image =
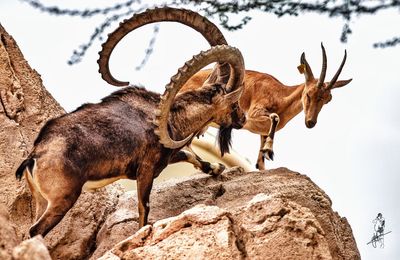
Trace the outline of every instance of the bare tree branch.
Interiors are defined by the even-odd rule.
[[[373,47],[374,46],[376,48],[383,48],[397,46],[395,45],[400,44],[400,37],[394,37],[393,39],[385,41],[386,42],[380,42],[374,43]]]
[[[295,0],[238,0],[234,1],[222,0],[166,0],[163,5],[181,6],[182,7],[195,6],[201,10],[205,16],[218,19],[221,26],[226,29],[232,31],[242,29],[251,19],[250,15],[243,15],[252,11],[259,11],[276,15],[277,17],[290,16],[296,16],[307,13],[315,13],[332,17],[341,17],[344,22],[340,39],[343,42],[347,42],[349,36],[352,32],[350,24],[355,16],[368,15],[374,15],[381,11],[392,9],[398,9],[400,12],[400,0],[314,0],[303,1]],[[135,13],[141,12],[147,8],[151,8],[156,6],[155,4],[149,5],[142,3],[141,0],[131,0],[113,5],[109,7],[80,10],[63,9],[56,6],[46,6],[39,0],[19,0],[28,4],[32,7],[46,13],[62,16],[75,16],[83,18],[90,18],[97,15],[102,15],[106,17],[104,21],[98,26],[94,30],[87,43],[83,44],[73,51],[72,57],[68,60],[68,64],[72,65],[80,62],[88,49],[97,38],[101,40],[104,32],[112,23]],[[159,27],[155,26],[153,30],[153,35],[145,52],[145,56],[141,63],[135,69],[140,70],[146,63],[153,50]],[[393,39],[382,42],[375,43],[372,47],[379,48],[393,47],[400,44],[400,37],[394,37]],[[234,24],[230,22],[232,15],[241,15],[242,17],[238,23]]]
[[[153,33],[152,37],[149,42],[148,46],[145,52],[145,57],[144,57],[139,65],[135,67],[135,70],[139,71],[140,70],[145,66],[154,49],[154,45],[159,31],[159,26],[157,23],[153,28]]]
[[[119,3],[111,7],[92,9],[78,10],[62,9],[56,6],[50,6],[50,7],[43,5],[40,1],[36,0],[20,0],[21,2],[25,2],[32,6],[33,8],[38,9],[43,12],[61,16],[65,15],[66,16],[79,16],[83,18],[89,18],[96,15],[106,15],[112,12],[121,10],[121,9],[130,7],[135,3],[141,3],[141,0],[131,0],[124,3]]]

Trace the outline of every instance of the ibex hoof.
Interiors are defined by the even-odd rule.
[[[225,169],[226,168],[223,164],[219,163],[211,163],[210,166],[211,170],[207,173],[213,175],[218,175],[222,173]]]
[[[38,225],[34,225],[29,229],[29,234],[31,239],[32,238],[36,236],[37,235],[41,234],[38,230]]]
[[[274,153],[272,149],[267,148],[267,149],[262,150],[264,157],[268,160],[269,160],[273,161],[274,157]]]
[[[265,170],[265,166],[266,165],[257,163],[255,167],[257,168],[255,169],[258,169],[260,171]]]

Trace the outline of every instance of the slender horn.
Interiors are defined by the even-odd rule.
[[[347,56],[347,52],[345,49],[345,53],[341,64],[338,70],[329,83],[330,84],[326,87],[329,89],[331,89],[333,87],[337,80],[344,66]]]
[[[132,31],[144,25],[156,22],[166,21],[177,22],[184,24],[194,29],[203,35],[211,46],[226,44],[228,43],[219,29],[214,24],[204,17],[193,11],[184,9],[179,9],[167,7],[163,7],[161,8],[149,9],[130,18],[123,21],[115,31],[109,34],[106,42],[102,45],[102,49],[99,53],[100,56],[98,60],[99,67],[99,71],[103,79],[110,84],[117,86],[126,86],[130,82],[120,81],[113,77],[110,71],[109,64],[109,59],[113,50],[122,38]]]
[[[236,48],[225,45],[221,45],[219,46],[215,46],[206,51],[194,56],[191,60],[187,61],[184,66],[177,70],[179,72],[172,77],[170,83],[166,86],[166,90],[161,97],[161,99],[158,110],[156,112],[156,116],[153,122],[156,126],[154,131],[157,136],[158,134],[161,143],[167,148],[174,149],[182,147],[194,136],[192,134],[180,141],[176,141],[171,138],[168,131],[168,121],[170,110],[176,95],[189,78],[191,77],[201,69],[211,63],[216,62],[226,62],[232,69],[228,83],[235,85],[230,88],[236,89],[241,88],[244,75],[244,62],[240,51]],[[240,87],[235,86],[240,85]]]
[[[319,79],[317,83],[317,87],[322,87],[324,83],[325,78],[327,69],[327,58],[325,49],[321,41],[322,54],[323,58],[322,67]]]
[[[310,66],[307,61],[305,57],[305,53],[303,52],[300,59],[300,63],[304,65],[305,67],[304,73],[306,81],[307,82],[308,82],[314,79],[314,77]]]

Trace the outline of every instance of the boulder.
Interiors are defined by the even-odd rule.
[[[215,206],[208,206],[200,204],[184,212],[177,216],[158,221],[152,226],[148,225],[143,228],[126,240],[120,243],[107,255],[99,259],[109,259],[109,256],[126,259],[238,259],[243,255],[236,245],[237,241],[230,215],[227,211]]]
[[[51,260],[51,258],[49,252],[44,244],[44,240],[43,239],[40,235],[24,241],[21,244],[14,248],[13,252],[12,257],[13,260],[29,260],[34,259],[47,260]]]
[[[53,259],[87,259],[93,252],[96,247],[96,236],[109,215],[114,211],[118,202],[118,198],[124,191],[117,185],[112,185],[93,192],[83,192],[74,206],[65,216],[59,224],[46,235],[45,242]]]
[[[227,259],[333,259],[330,253],[324,232],[313,214],[307,209],[295,203],[273,198],[265,194],[259,194],[243,206],[229,212],[216,206],[207,206],[203,204],[198,205],[176,216],[155,222],[152,226],[148,225],[124,241],[116,245],[110,252],[100,259]]]
[[[350,226],[345,218],[341,218],[331,207],[331,201],[325,193],[306,176],[283,168],[272,170],[246,173],[238,169],[232,169],[215,178],[201,174],[182,180],[173,180],[154,186],[151,197],[151,209],[149,218],[152,225],[143,228],[133,235],[117,245],[103,256],[103,259],[110,259],[189,258],[195,254],[205,258],[234,259],[361,259]],[[116,241],[107,244],[107,239],[115,236],[114,230],[106,227],[116,227],[111,223],[127,224],[129,231],[137,227],[136,192],[132,192],[120,198],[119,208],[106,220],[107,226],[102,226],[102,233],[108,233],[101,241],[104,246],[96,250],[93,256],[97,257],[103,254],[103,250]]]

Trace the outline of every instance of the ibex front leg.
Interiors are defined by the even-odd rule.
[[[137,169],[137,192],[138,200],[139,222],[139,228],[143,227],[143,226],[147,225],[148,221],[148,217],[150,209],[150,193],[152,188],[154,175],[155,177],[154,165],[148,163],[144,163]]]
[[[268,133],[266,136],[262,135],[261,136],[261,144],[259,153],[257,161],[256,168],[260,170],[265,170],[265,167],[264,158],[266,158],[269,160],[273,160],[274,155],[273,148],[273,142],[276,129],[279,123],[279,116],[275,113],[273,113],[269,115],[271,122],[270,128]]]
[[[194,152],[190,147],[186,146],[185,148],[180,151],[173,157],[171,159],[169,163],[170,164],[181,162],[187,162],[192,164],[195,168],[200,170],[205,173],[213,175],[218,175],[222,173],[225,169],[224,165],[220,163],[212,163],[205,161],[196,154]]]

